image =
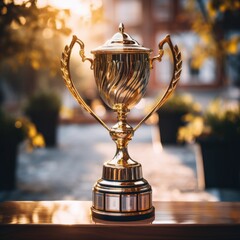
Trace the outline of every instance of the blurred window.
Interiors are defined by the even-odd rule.
[[[122,0],[116,2],[115,10],[116,16],[115,14],[115,18],[119,23],[122,22],[129,26],[132,26],[141,24],[142,20],[142,2],[137,0]]]
[[[173,16],[172,15],[171,1],[167,0],[154,0],[153,3],[153,15],[155,20],[158,21],[167,21],[171,20]]]

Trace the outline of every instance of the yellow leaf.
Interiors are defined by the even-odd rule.
[[[40,65],[38,61],[34,60],[33,61],[32,59],[31,64],[33,68],[33,69],[38,70],[40,67]]]
[[[35,125],[31,123],[29,123],[28,128],[28,135],[31,139],[32,138],[37,135],[37,131]]]
[[[232,54],[236,54],[238,51],[238,42],[234,39],[228,44],[227,49],[228,53]]]
[[[37,134],[32,140],[33,147],[44,147],[45,145],[45,143],[44,138],[42,134]]]

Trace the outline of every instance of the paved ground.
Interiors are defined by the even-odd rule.
[[[115,146],[110,137],[105,129],[98,125],[60,125],[58,131],[58,147],[50,149],[41,149],[35,150],[31,153],[26,153],[24,149],[20,149],[18,160],[18,168],[17,172],[18,186],[16,190],[11,192],[0,192],[0,200],[91,200],[91,189],[95,181],[101,177],[102,166],[103,162],[113,157],[115,150]],[[153,189],[153,200],[160,201],[215,201],[219,200],[218,196],[215,194],[198,190],[196,174],[196,167],[195,152],[191,146],[166,146],[161,148],[159,142],[154,140],[155,129],[151,126],[144,125],[136,132],[133,140],[129,146],[129,151],[132,158],[140,162],[143,166],[143,172],[144,176],[149,182]]]

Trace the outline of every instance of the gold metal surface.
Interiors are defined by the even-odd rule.
[[[141,100],[144,95],[146,91],[150,72],[149,61],[149,55],[144,53],[120,53],[116,54],[109,53],[105,54],[96,54],[94,61],[94,75],[96,80],[96,84],[100,95],[104,101],[110,108],[122,111],[126,111],[129,110],[137,104]]]
[[[91,51],[94,56],[93,59],[86,57],[84,51],[84,43],[74,35],[70,45],[66,46],[62,54],[61,65],[62,74],[67,87],[79,104],[97,120],[102,126],[106,128],[116,145],[116,153],[112,160],[105,163],[103,167],[102,178],[95,185],[93,191],[93,204],[92,211],[95,217],[114,217],[127,217],[131,216],[140,217],[152,217],[154,210],[152,206],[151,191],[151,187],[143,177],[141,164],[130,158],[128,151],[128,144],[135,132],[141,125],[145,121],[164,104],[175,89],[180,78],[182,62],[181,58],[181,54],[177,46],[173,46],[169,34],[158,44],[159,50],[158,56],[150,57],[152,50],[141,45],[124,31],[124,25],[120,23],[118,32],[103,45]],[[70,61],[71,52],[76,42],[80,47],[80,56],[83,62],[87,60],[91,63],[90,67],[94,72],[94,77],[99,94],[103,100],[117,115],[117,122],[113,127],[109,128],[105,122],[90,108],[77,91],[71,78],[69,65]],[[164,53],[163,47],[166,43],[171,51],[173,62],[173,71],[170,83],[165,93],[159,99],[147,115],[133,128],[127,122],[127,115],[132,108],[143,98],[146,93],[150,72],[153,67],[154,60],[161,61]]]
[[[149,54],[153,51],[151,49],[143,47],[135,40],[129,35],[124,31],[124,25],[120,22],[119,28],[119,32],[113,35],[114,36],[103,45],[97,48],[92,50],[91,53],[95,55],[98,54],[103,54],[110,53],[114,54],[125,53],[145,53]]]

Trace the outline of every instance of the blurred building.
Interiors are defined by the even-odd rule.
[[[59,61],[65,45],[70,43],[73,34],[78,36],[85,44],[85,52],[87,57],[92,57],[91,50],[103,44],[116,33],[121,22],[125,25],[125,31],[140,43],[146,47],[153,49],[152,57],[158,55],[158,43],[169,33],[173,42],[177,44],[182,53],[183,63],[181,77],[178,88],[199,89],[213,89],[226,87],[233,83],[239,87],[240,83],[239,71],[240,61],[239,47],[228,45],[231,55],[226,55],[222,58],[209,54],[202,63],[201,67],[192,65],[194,59],[202,58],[201,50],[196,53],[197,45],[202,40],[193,25],[197,21],[201,22],[206,16],[200,4],[206,8],[208,3],[222,3],[228,1],[198,0],[200,1],[186,0],[93,0],[89,1],[81,0],[71,1],[37,0],[42,7],[49,3],[60,10],[69,9],[69,18],[62,17],[71,31],[70,35],[55,36],[52,28],[59,25],[59,19],[56,19],[56,25],[52,24],[52,19],[48,20],[46,24],[42,24],[43,19],[41,15],[35,16],[30,12],[36,21],[31,20],[29,25],[41,24],[37,35],[34,27],[28,28],[24,22],[29,18],[19,15],[21,21],[16,27],[16,23],[5,27],[11,30],[11,36],[21,36],[20,40],[14,44],[9,43],[8,34],[3,34],[4,38],[12,53],[16,47],[25,58],[30,56],[29,64],[21,58],[10,57],[15,70],[10,65],[2,68],[0,79],[0,88],[2,88],[2,98],[11,103],[14,109],[19,109],[21,101],[34,92],[47,89],[54,89],[62,95],[63,104],[68,110],[74,108],[81,109],[66,89],[61,77]],[[76,46],[72,55],[71,69],[72,77],[84,99],[89,102],[98,97],[93,73],[89,68],[89,62],[82,63]],[[153,96],[169,84],[172,70],[172,60],[167,45],[162,63],[154,62],[154,68],[151,72],[148,90],[149,96]],[[212,30],[219,40],[225,39],[237,32],[238,42],[240,33],[239,27],[240,13],[239,9],[229,14],[229,11],[222,11],[220,17],[216,16]],[[25,48],[32,51],[26,51],[20,44],[29,40]],[[195,6],[189,14],[189,3]],[[220,53],[226,49],[215,46]],[[48,61],[43,60],[42,56],[46,56]],[[3,20],[6,13],[2,12]],[[46,18],[51,17],[47,13]],[[60,32],[58,27],[56,33]],[[37,46],[39,50],[36,55]],[[41,64],[45,65],[44,70]],[[202,26],[197,26],[204,30]]]
[[[200,68],[195,68],[190,65],[193,57],[195,45],[200,41],[198,35],[192,31],[192,20],[186,9],[190,1],[182,0],[175,0],[171,1],[165,0],[150,0],[146,1],[142,0],[103,0],[106,20],[109,27],[106,36],[109,37],[118,30],[118,23],[123,22],[125,26],[125,31],[128,33],[141,44],[154,50],[152,56],[157,55],[157,49],[159,41],[163,39],[166,34],[170,34],[173,43],[178,45],[181,50],[183,58],[183,67],[181,80],[179,85],[183,87],[204,88],[211,88],[223,86],[225,79],[224,73],[221,68],[221,65],[216,62],[216,59],[209,57]],[[155,67],[151,75],[150,88],[154,89],[168,83],[169,81],[171,70],[171,59],[167,55],[162,63],[154,63]]]

